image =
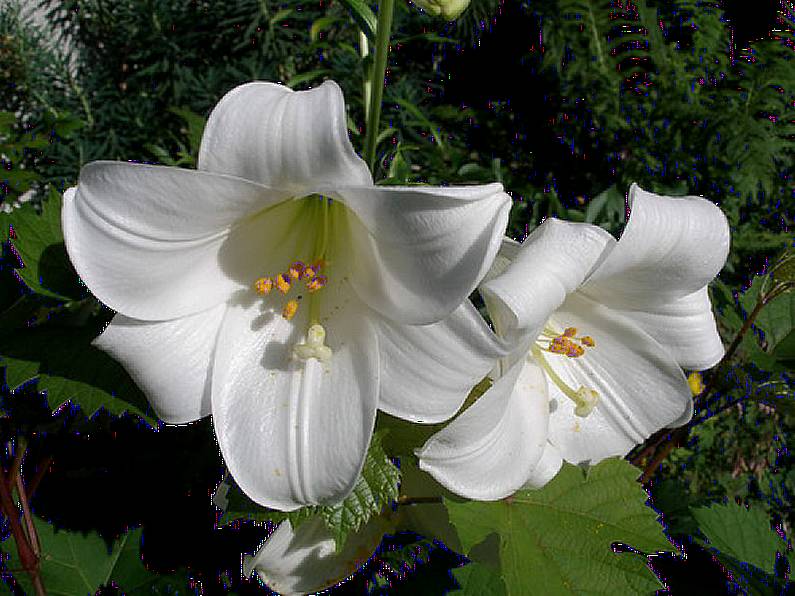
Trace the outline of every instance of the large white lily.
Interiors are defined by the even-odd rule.
[[[491,500],[506,497],[524,486],[541,487],[556,474],[564,460],[572,463],[597,462],[609,456],[622,455],[660,428],[684,424],[692,415],[692,395],[682,368],[701,370],[718,363],[723,353],[706,287],[723,266],[729,250],[729,231],[725,216],[713,203],[699,197],[671,198],[647,193],[634,184],[629,193],[631,215],[619,242],[598,226],[548,219],[520,245],[507,240],[481,288],[497,333],[512,346],[512,355],[500,362],[500,376],[483,396],[419,450],[420,466],[447,488],[470,499]]]
[[[491,368],[483,354],[494,346],[488,330],[466,299],[497,253],[511,203],[499,184],[455,188],[375,187],[365,163],[355,154],[347,135],[344,101],[339,86],[330,81],[311,91],[297,92],[276,84],[255,82],[232,89],[211,112],[202,140],[197,171],[129,163],[96,162],[83,167],[77,187],[65,192],[63,224],[67,250],[81,278],[98,298],[118,313],[96,343],[123,363],[165,423],[184,423],[212,413],[220,449],[235,480],[254,501],[283,510],[339,500],[353,489],[372,433],[376,408],[414,421],[433,422],[452,417],[481,371]],[[459,337],[480,337],[480,349],[466,349]]]

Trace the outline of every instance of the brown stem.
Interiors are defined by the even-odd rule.
[[[17,440],[14,460],[10,469],[9,487],[13,487],[16,483],[17,478],[20,474],[21,470],[22,461],[26,452],[27,445],[25,439],[20,436]]]
[[[682,440],[686,438],[689,430],[687,426],[673,430],[669,438],[655,454],[654,458],[644,467],[643,473],[639,479],[640,483],[644,484],[649,481],[657,469],[668,456],[674,448],[680,444]]]
[[[31,546],[20,522],[19,510],[13,500],[8,482],[5,473],[0,472],[0,506],[9,523],[23,569],[31,576],[37,596],[46,596],[39,574],[39,561]]]
[[[52,456],[48,456],[40,463],[33,478],[28,484],[28,492],[31,498],[34,494],[44,476],[47,472],[53,461]]]
[[[719,377],[719,373],[724,366],[734,355],[745,335],[750,329],[761,310],[772,300],[793,287],[793,283],[787,282],[776,286],[763,296],[759,298],[755,306],[746,319],[714,370],[707,386],[694,400],[694,408],[699,409],[705,405],[707,397],[713,392],[717,385]],[[631,462],[637,465],[654,452],[654,458],[644,467],[644,471],[640,478],[641,483],[648,482],[656,470],[676,446],[682,443],[689,433],[690,425],[673,430],[668,436],[664,434],[650,445],[644,448]]]
[[[38,558],[41,552],[38,538],[25,489],[21,475],[16,475],[16,485],[19,496],[24,518],[31,547],[34,553]]]

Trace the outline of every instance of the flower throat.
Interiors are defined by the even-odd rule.
[[[312,253],[314,256],[309,265],[300,260],[294,260],[285,271],[273,275],[258,278],[253,285],[255,292],[263,297],[278,292],[287,299],[282,305],[281,316],[289,321],[293,319],[302,303],[308,302],[309,316],[309,327],[306,334],[306,342],[296,345],[293,351],[295,357],[302,360],[313,358],[326,362],[331,359],[331,351],[324,343],[326,332],[320,323],[319,302],[314,296],[328,284],[328,270],[329,262],[326,258],[331,214],[333,210],[332,200],[321,196],[315,195],[302,200],[319,201],[313,204],[312,208],[320,208],[320,223]],[[304,300],[305,295],[309,300]]]

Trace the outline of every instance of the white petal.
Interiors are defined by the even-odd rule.
[[[511,202],[498,183],[489,185],[451,188],[411,187],[340,188],[339,195],[350,209],[348,220],[352,242],[349,258],[353,264],[352,282],[356,291],[368,305],[394,321],[411,324],[425,324],[435,322],[452,312],[472,291],[488,269],[499,247],[506,225]]]
[[[617,309],[642,310],[653,305],[664,304],[687,296],[703,288],[714,278],[724,265],[729,251],[729,228],[726,218],[720,209],[708,200],[698,197],[671,198],[647,192],[633,184],[629,194],[631,213],[626,227],[615,248],[593,274],[583,290],[597,300]]]
[[[719,335],[706,286],[700,290],[684,297],[664,304],[648,306],[640,310],[619,310],[621,314],[631,320],[650,335],[668,351],[682,368],[693,370],[704,370],[718,364],[724,353],[724,347]]]
[[[528,478],[522,488],[529,489],[538,489],[542,488],[555,477],[561,468],[563,463],[562,457],[557,447],[551,443],[547,442],[543,449],[541,457],[530,473]]]
[[[499,251],[486,274],[481,282],[481,285],[503,274],[508,267],[518,256],[521,250],[522,244],[505,235],[502,240]]]
[[[593,269],[615,244],[615,240],[605,231],[598,227],[589,224],[573,223],[549,218],[528,236],[512,263],[500,274],[482,285],[480,289],[498,333],[510,341],[518,341],[520,337],[537,337],[551,313],[561,305],[569,293],[577,289]]]
[[[581,385],[599,392],[599,400],[594,410],[585,418],[574,415],[574,404],[553,382],[549,381],[550,403],[550,442],[559,448],[564,459],[572,463],[590,462],[595,463],[607,457],[624,454],[652,434],[680,419],[692,406],[691,394],[683,372],[666,350],[649,335],[621,315],[576,293],[570,297],[551,320],[558,328],[575,327],[580,335],[589,335],[595,340],[595,347],[587,348],[584,355],[577,358],[545,353],[546,361],[575,392]]]
[[[213,356],[219,329],[226,307],[224,303],[209,310],[175,320],[160,322],[139,321],[117,314],[102,334],[95,339],[93,343],[119,361],[148,398],[159,418],[168,423],[179,424],[193,421],[210,414],[210,382]]]
[[[458,411],[470,391],[492,368],[496,360],[506,354],[503,343],[496,337],[468,299],[448,317],[437,323],[423,326],[401,325],[379,317],[376,325],[378,330],[381,368],[381,388],[379,408],[392,415],[415,422],[434,423],[449,419]]]
[[[202,311],[228,299],[241,283],[221,260],[219,253],[228,249],[231,225],[251,213],[267,209],[285,200],[285,195],[240,179],[189,170],[116,162],[95,162],[82,168],[77,191],[65,194],[62,217],[65,242],[71,260],[83,281],[100,300],[118,312],[141,320],[166,320]],[[234,267],[238,268],[248,263],[238,262]]]
[[[377,517],[372,519],[356,533],[350,536],[341,552],[335,553],[335,542],[319,516],[302,523],[297,530],[293,530],[290,521],[282,522],[252,557],[245,556],[243,571],[245,578],[255,571],[269,588],[285,596],[313,593],[332,586],[348,578],[360,567],[365,564],[381,541],[386,525]]]
[[[288,511],[309,504],[335,502],[345,497],[352,489],[362,466],[373,428],[378,397],[378,350],[376,333],[359,301],[350,293],[352,303],[321,319],[327,333],[325,343],[333,352],[329,363],[323,363],[314,358],[303,361],[293,357],[293,347],[304,340],[308,326],[308,305],[301,305],[293,321],[284,320],[279,311],[259,305],[231,305],[223,322],[214,364],[212,398],[212,409],[216,434],[222,454],[232,476],[246,494],[261,505]]]
[[[453,492],[470,499],[485,500],[496,500],[512,494],[527,482],[540,459],[547,441],[547,428],[549,413],[545,378],[540,368],[530,362],[520,362],[511,369],[474,403],[446,427],[431,437],[417,453],[421,469],[429,473],[441,484]]]
[[[276,188],[287,189],[299,195],[306,195],[321,188],[354,185],[372,186],[372,179],[365,162],[356,155],[348,138],[343,94],[334,81],[327,81],[313,90],[295,92],[284,86],[266,82],[253,82],[237,87],[224,96],[211,113],[204,131],[198,159],[198,169],[238,176]]]

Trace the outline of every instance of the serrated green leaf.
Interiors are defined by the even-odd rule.
[[[156,419],[151,416],[147,400],[120,364],[90,343],[101,330],[102,321],[98,319],[83,327],[64,327],[49,325],[0,336],[0,365],[5,366],[9,386],[32,373],[36,369],[39,376],[39,391],[46,391],[49,406],[54,410],[69,400],[80,407],[88,417],[102,407],[114,415],[128,412],[139,415],[151,424],[156,424]]]
[[[698,508],[692,510],[693,515],[710,544],[716,550],[740,561],[747,562],[769,573],[773,573],[777,551],[786,552],[787,546],[771,528],[768,516],[761,508],[747,509],[743,506],[731,503]]]
[[[315,516],[322,517],[327,528],[335,540],[338,551],[342,549],[349,534],[356,532],[372,517],[379,514],[385,505],[397,499],[400,479],[400,471],[389,459],[383,449],[380,434],[374,434],[367,453],[363,470],[351,494],[337,505],[306,507],[287,513],[261,507],[252,501],[235,485],[231,486],[226,496],[228,502],[225,511],[221,516],[220,523],[225,525],[239,519],[245,519],[263,522],[268,521],[277,523],[286,519],[290,521],[293,529],[297,529],[301,524]]]
[[[765,353],[773,357],[781,359],[790,359],[795,357],[795,290],[790,290],[782,293],[768,302],[760,311],[753,325],[763,332],[766,345]],[[747,313],[754,309],[761,291],[766,287],[769,291],[771,284],[768,276],[756,276],[751,285],[739,298],[740,304]],[[761,368],[770,368],[772,363],[760,362]],[[745,337],[743,346],[747,346]]]
[[[450,516],[469,555],[477,560],[472,550],[494,533],[498,535],[502,577],[508,593],[514,595],[651,593],[661,585],[647,567],[644,558],[629,553],[617,554],[610,549],[613,543],[624,543],[644,552],[671,550],[671,546],[665,538],[654,511],[646,505],[647,495],[637,481],[640,472],[626,461],[613,459],[605,461],[585,472],[580,468],[566,464],[554,480],[540,491],[524,490],[503,501],[487,503],[446,501]]]
[[[42,519],[34,517],[34,523],[41,547],[40,571],[42,582],[48,593],[53,596],[67,596],[92,595],[101,587],[112,583],[121,588],[129,595],[144,595],[179,594],[178,588],[187,588],[186,578],[178,575],[161,575],[149,572],[141,561],[140,554],[141,528],[131,531],[115,541],[110,549],[104,539],[95,533],[82,533],[58,530]],[[11,555],[6,567],[13,571],[22,568],[13,540],[9,539],[3,545],[3,549]],[[15,571],[14,578],[29,595],[34,593],[29,575],[21,571]]]
[[[472,562],[462,567],[452,570],[453,575],[458,583],[460,587],[452,593],[464,596],[480,596],[484,595],[495,596],[507,596],[508,593],[504,583],[498,572],[485,565],[476,562]]]
[[[16,271],[27,286],[37,293],[61,300],[84,297],[85,293],[66,253],[61,226],[61,195],[53,191],[42,205],[42,211],[39,215],[32,204],[28,203],[8,214],[0,215],[0,224],[3,228],[2,235],[8,235],[9,227],[13,228],[12,244],[24,265]]]

